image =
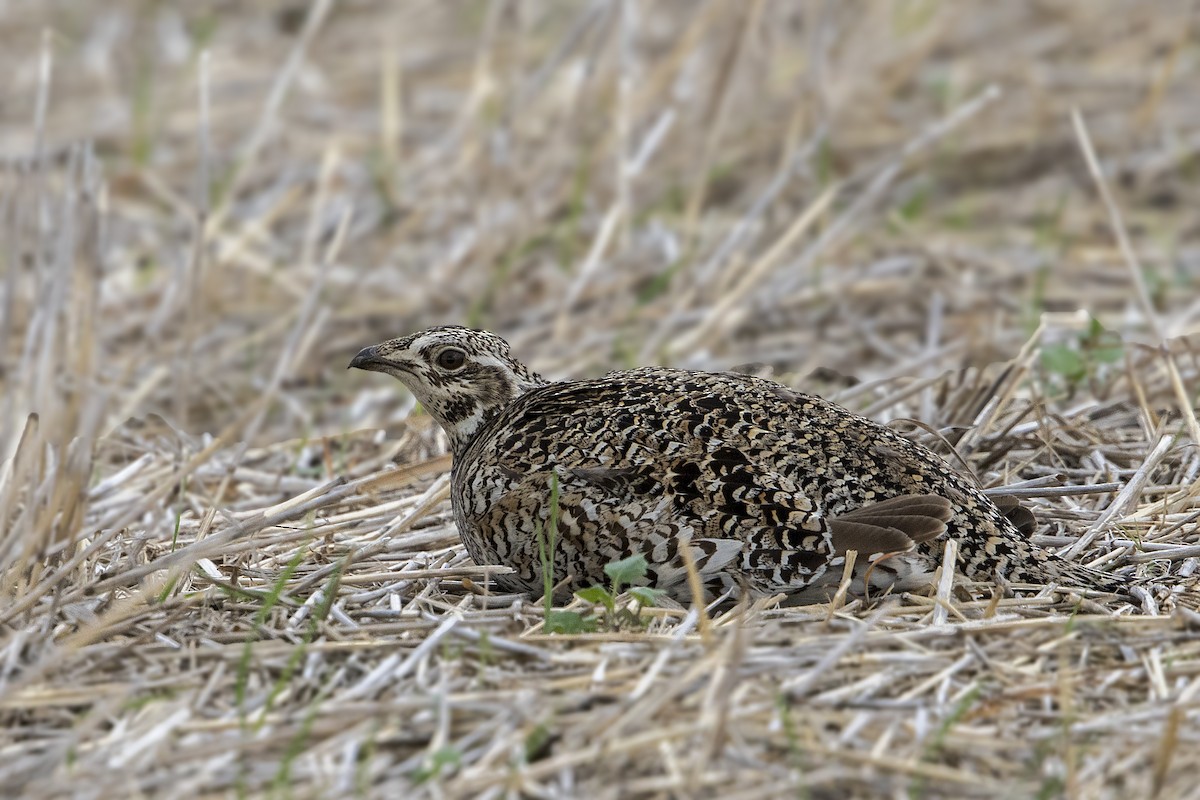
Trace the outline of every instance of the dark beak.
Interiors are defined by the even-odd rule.
[[[382,361],[378,352],[378,346],[368,346],[359,351],[349,364],[348,368],[357,368],[367,370],[375,370],[381,365]]]

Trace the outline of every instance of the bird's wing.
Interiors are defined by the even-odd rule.
[[[510,477],[506,493],[495,502],[490,513],[511,513],[534,497],[545,517],[552,471],[558,483],[560,541],[567,550],[578,549],[572,569],[597,570],[584,563],[587,557],[611,560],[641,551],[656,568],[659,585],[684,579],[678,548],[685,540],[704,578],[731,568],[764,589],[800,588],[821,577],[845,550],[854,549],[865,555],[904,550],[943,533],[950,505],[940,498],[924,495],[884,502],[830,519],[799,483],[801,477],[781,468],[771,454],[788,445],[776,433],[755,425],[714,425],[712,415],[728,413],[705,397],[688,409],[623,393],[610,399],[585,382],[557,385],[520,404],[489,448],[492,456]],[[536,474],[521,475],[531,462],[540,465]]]
[[[537,547],[553,548],[554,584],[565,580],[567,592],[606,582],[603,569],[608,564],[640,552],[651,566],[644,582],[668,591],[687,582],[687,566],[679,548],[686,547],[703,582],[721,575],[742,553],[742,541],[706,536],[687,515],[677,514],[669,496],[663,493],[648,454],[637,466],[607,467],[581,456],[578,449],[565,449],[557,462],[521,472],[526,463],[516,452],[501,456],[497,463],[505,475],[500,488],[494,488],[487,506],[466,514],[468,524],[494,542],[514,536],[523,541],[508,541],[506,563],[528,564],[521,577],[528,582],[541,580]],[[527,541],[541,530],[542,544]],[[513,557],[520,550],[527,555]]]
[[[952,517],[951,503],[943,497],[934,495],[906,495],[866,505],[828,520],[835,550],[840,556],[849,550],[855,550],[864,555],[906,551],[919,544],[935,539],[946,531],[946,524]]]

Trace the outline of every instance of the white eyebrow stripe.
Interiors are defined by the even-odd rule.
[[[474,355],[472,357],[477,364],[484,366],[491,366],[503,368],[511,368],[510,363],[490,354]]]
[[[410,344],[409,349],[412,353],[422,354],[430,347],[434,345],[439,341],[439,337],[432,335],[427,335],[416,339]]]

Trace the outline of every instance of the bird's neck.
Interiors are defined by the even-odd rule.
[[[507,376],[508,380],[487,382],[485,391],[481,391],[471,398],[458,398],[459,402],[445,409],[440,409],[432,413],[446,433],[454,457],[458,459],[479,434],[492,420],[501,415],[519,398],[527,392],[550,383],[535,374],[524,376]]]

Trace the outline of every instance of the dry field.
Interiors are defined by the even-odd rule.
[[[1179,602],[1200,557],[1196,334],[1200,319],[1200,7],[1189,1],[532,0],[197,2],[11,0],[0,6],[0,787],[24,797],[1133,798],[1200,798],[1200,617]],[[546,634],[540,601],[488,592],[488,570],[466,558],[449,513],[445,442],[397,383],[344,368],[359,347],[439,322],[493,328],[541,373],[562,378],[644,363],[755,371],[838,400],[936,447],[988,487],[1015,486],[1040,518],[1037,540],[1085,563],[1158,581],[1134,604],[1036,586],[996,587],[943,580],[933,593],[801,607],[652,608],[599,621],[597,633]]]

